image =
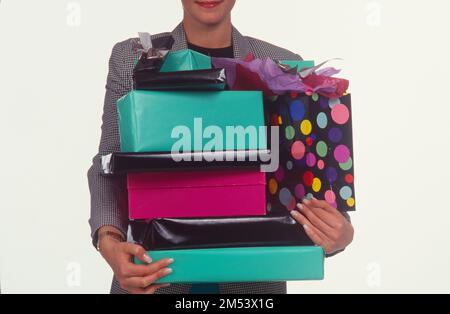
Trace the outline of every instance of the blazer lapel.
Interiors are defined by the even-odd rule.
[[[234,55],[235,58],[242,59],[246,58],[249,53],[251,53],[251,48],[248,39],[246,38],[233,26],[232,35],[233,39]]]
[[[183,50],[188,48],[186,36],[183,25],[181,22],[172,32],[171,34],[174,40],[174,43],[172,47],[172,51],[174,51]]]
[[[232,39],[234,51],[234,57],[241,59],[245,58],[251,51],[250,45],[247,39],[233,26],[232,33]],[[182,23],[180,23],[172,32],[171,34],[174,40],[174,43],[172,47],[173,51],[188,49],[188,46],[185,31]]]

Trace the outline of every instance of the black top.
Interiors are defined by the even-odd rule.
[[[195,44],[188,43],[188,48],[192,50],[196,51],[200,53],[211,57],[230,58],[234,58],[234,51],[233,46],[226,47],[222,48],[207,48],[194,45]]]

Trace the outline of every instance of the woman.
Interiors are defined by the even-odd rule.
[[[91,197],[91,215],[90,222],[94,244],[111,267],[115,275],[111,293],[139,293],[144,294],[201,292],[198,286],[182,285],[160,285],[152,283],[171,273],[170,265],[173,261],[169,259],[153,262],[142,247],[125,242],[128,227],[126,189],[126,182],[124,178],[108,178],[101,176],[101,156],[114,152],[120,151],[116,104],[117,100],[132,89],[132,71],[138,55],[134,48],[136,39],[130,39],[115,45],[110,59],[109,72],[106,89],[101,140],[98,154],[94,159],[88,174]],[[173,51],[189,48],[210,56],[244,58],[250,52],[257,58],[269,57],[277,60],[296,59],[301,60],[300,56],[286,50],[256,39],[242,36],[231,24],[231,12],[236,0],[182,0],[184,15],[182,23],[171,33],[158,34],[152,38],[158,38],[170,35],[174,38]],[[353,229],[349,221],[340,213],[325,202],[313,199],[298,205],[298,211],[294,211],[292,215],[306,231],[310,238],[318,245],[323,247],[328,255],[344,249],[352,241]],[[210,287],[207,292],[236,293],[286,293],[286,282],[276,283],[249,283],[223,284]],[[131,261],[133,257],[140,259],[147,266],[136,266]]]

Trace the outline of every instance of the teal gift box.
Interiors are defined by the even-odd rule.
[[[173,258],[174,262],[170,267],[174,270],[171,274],[161,279],[156,283],[209,283],[242,282],[290,281],[305,280],[324,280],[324,250],[320,247],[269,247],[247,248],[208,249],[186,250],[153,251],[148,252],[154,261],[166,258]],[[136,259],[136,263],[141,264]]]
[[[137,153],[142,152],[179,152],[202,151],[245,150],[267,149],[262,93],[258,91],[183,92],[165,91],[139,91],[135,90],[120,99],[117,104],[118,110],[121,151]]]
[[[184,71],[203,70],[212,69],[212,63],[210,57],[189,49],[185,50],[173,51],[168,54],[159,72],[169,72]]]

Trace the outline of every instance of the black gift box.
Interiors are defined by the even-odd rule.
[[[190,170],[206,170],[243,169],[256,169],[262,165],[270,162],[269,157],[271,151],[265,150],[253,150],[249,151],[232,151],[210,152],[178,153],[180,154],[162,153],[114,153],[103,157],[102,162],[103,170],[105,175],[121,175],[129,173],[144,172],[152,172]],[[177,161],[182,158],[184,160]]]
[[[174,72],[156,72],[152,70],[150,71],[143,70],[134,72],[135,89],[140,90],[224,90],[226,85],[226,77],[224,69],[211,69],[207,70],[182,71]]]
[[[288,246],[314,246],[313,242],[309,239],[301,225],[288,215],[280,215],[276,216],[254,217],[227,218],[159,219],[147,222],[131,221],[131,230],[134,241],[140,244],[147,250],[166,250],[212,248],[249,247]]]

